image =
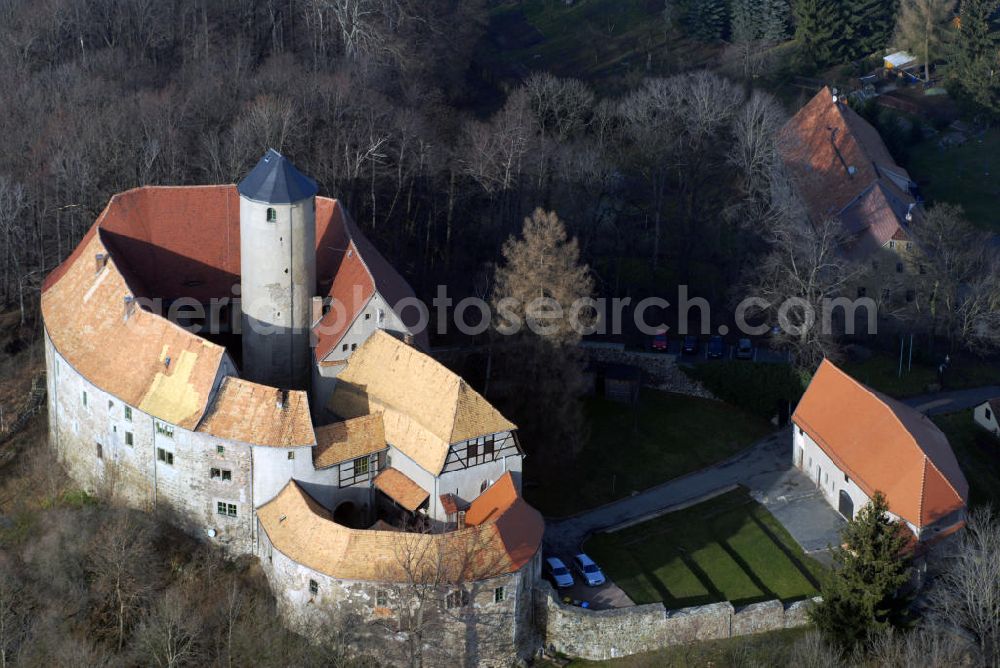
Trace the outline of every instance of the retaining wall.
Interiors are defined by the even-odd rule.
[[[537,591],[538,619],[543,628],[545,649],[590,660],[605,660],[698,641],[721,639],[807,625],[807,609],[816,599],[785,605],[775,600],[735,608],[730,602],[724,602],[669,611],[660,603],[616,609],[594,611],[560,603],[548,583],[540,582]]]

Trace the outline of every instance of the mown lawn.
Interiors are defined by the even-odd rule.
[[[1000,212],[996,205],[1000,195],[1000,129],[992,129],[980,137],[972,137],[962,146],[941,149],[936,141],[930,140],[913,147],[907,167],[911,174],[921,185],[925,197],[932,202],[949,202],[963,207],[970,221],[982,228],[1000,233]]]
[[[927,393],[929,387],[938,383],[937,367],[932,364],[914,361],[911,369],[907,371],[907,359],[903,359],[903,375],[899,376],[899,357],[888,354],[877,354],[869,359],[861,362],[846,362],[843,366],[844,371],[862,383],[896,398],[912,396]],[[971,359],[956,359],[950,364],[945,376],[945,390],[958,389],[1000,384],[1000,367],[994,362]]]
[[[736,407],[721,402],[667,393],[643,388],[637,408],[599,398],[588,399],[586,403],[589,436],[580,453],[560,466],[543,468],[527,460],[525,497],[546,516],[566,516],[624,497],[723,460],[739,452],[772,430],[768,422]]]
[[[933,418],[935,422],[947,436],[952,448],[970,486],[970,506],[978,506],[992,504],[995,509],[1000,510],[1000,440],[974,423],[971,409]]]
[[[793,601],[817,595],[823,567],[806,555],[774,517],[762,506],[751,499],[745,490],[739,489],[708,501],[614,533],[596,534],[583,547],[637,604],[661,601],[670,609],[727,600],[737,605],[774,599]]]

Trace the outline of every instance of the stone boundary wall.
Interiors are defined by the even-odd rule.
[[[683,372],[676,363],[676,356],[672,354],[627,350],[619,346],[582,345],[583,349],[592,362],[626,364],[638,367],[642,370],[642,384],[661,390],[700,398],[717,399],[709,390]]]
[[[660,649],[667,646],[686,644],[699,641],[722,639],[808,625],[807,610],[818,598],[786,605],[777,600],[768,601],[735,608],[730,602],[723,602],[668,611],[661,603],[623,608],[595,611],[564,604],[558,601],[550,585],[541,581],[536,591],[537,616],[542,627],[545,650],[590,660],[606,660]]]

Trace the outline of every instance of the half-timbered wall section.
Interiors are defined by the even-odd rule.
[[[504,432],[496,434],[491,434],[451,445],[442,473],[466,469],[479,465],[493,462],[509,456],[522,454],[514,432]]]
[[[363,455],[355,459],[346,461],[339,464],[339,487],[343,488],[363,484],[367,485],[378,473],[386,467],[386,458],[388,447],[380,452]]]

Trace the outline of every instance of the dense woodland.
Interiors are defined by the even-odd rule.
[[[114,193],[141,185],[237,182],[269,146],[280,150],[320,183],[321,194],[340,198],[379,247],[427,300],[445,283],[455,298],[470,294],[497,299],[544,288],[564,304],[584,296],[669,296],[679,283],[722,307],[750,288],[775,298],[799,296],[813,303],[842,289],[859,269],[831,259],[842,239],[831,225],[809,231],[777,159],[775,134],[790,110],[751,82],[854,63],[886,47],[893,35],[951,59],[953,93],[982,118],[1000,111],[1000,83],[989,78],[996,0],[961,2],[967,39],[956,40],[946,17],[957,5],[938,0],[816,0],[667,0],[662,9],[663,28],[669,35],[718,45],[718,67],[704,72],[667,64],[640,81],[610,87],[539,73],[514,81],[495,81],[477,66],[491,7],[485,0],[0,0],[0,253],[0,300],[19,312],[23,338],[36,338],[40,282],[74,247]],[[332,624],[323,649],[282,632],[261,579],[249,564],[235,564],[165,528],[169,525],[67,490],[36,432],[6,449],[21,453],[2,472],[3,514],[0,521],[0,667],[9,663],[115,665],[330,665],[342,661],[343,625]],[[575,335],[563,332],[544,343],[527,335],[491,352],[486,381],[515,399],[501,405],[521,426],[533,454],[561,456],[582,438],[579,407],[571,398],[581,387]],[[955,208],[933,211],[919,241],[934,252],[928,267],[940,297],[915,323],[962,346],[986,352],[999,343],[997,259]],[[789,647],[761,647],[750,639],[719,659],[723,665],[773,664],[834,665],[837,655],[813,632]],[[928,634],[911,634],[907,643],[884,635],[874,646],[888,666],[954,658],[953,646]],[[803,367],[837,350],[832,337],[788,340]],[[977,641],[995,662],[996,629],[987,619]],[[5,364],[38,366],[37,353],[28,350]],[[982,590],[979,579],[956,593],[950,607],[963,613],[960,592]],[[517,392],[509,377],[531,382],[532,393]],[[540,269],[540,256],[559,260]]]

